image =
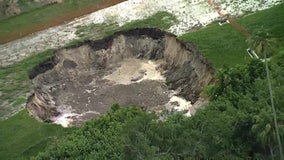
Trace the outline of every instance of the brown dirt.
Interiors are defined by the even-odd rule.
[[[14,32],[12,32],[6,35],[0,35],[0,44],[2,44],[18,39],[33,33],[36,32],[55,26],[59,25],[63,23],[68,22],[74,19],[75,18],[94,12],[117,4],[122,2],[126,0],[103,0],[103,1],[74,11],[58,16],[57,18],[51,19],[50,20],[43,23],[36,24],[32,26],[25,28],[23,28]]]

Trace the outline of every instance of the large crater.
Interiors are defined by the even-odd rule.
[[[118,32],[110,37],[96,41],[86,41],[73,46],[56,50],[53,57],[49,60],[35,67],[29,76],[33,81],[35,87],[34,93],[28,100],[26,107],[31,115],[41,121],[54,122],[64,126],[79,125],[90,119],[105,113],[113,103],[118,103],[124,105],[133,105],[141,107],[146,110],[152,110],[157,111],[165,109],[183,110],[188,115],[192,114],[192,105],[199,103],[201,89],[213,81],[213,68],[199,52],[192,43],[185,43],[181,42],[173,35],[157,29],[146,28],[144,29],[136,29],[124,32]]]

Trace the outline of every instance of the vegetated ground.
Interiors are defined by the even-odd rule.
[[[116,23],[107,23],[93,24],[86,26],[82,26],[78,27],[78,29],[76,33],[81,40],[88,39],[94,39],[92,40],[100,39],[104,37],[108,36],[118,31],[123,31],[128,30],[134,28],[158,28],[162,30],[166,30],[168,29],[178,21],[176,17],[172,14],[164,11],[162,12],[158,12],[155,14],[151,16],[144,19],[133,21],[122,26],[120,26]]]
[[[39,8],[16,16],[5,19],[0,21],[0,44],[2,44],[23,37],[32,33],[46,29],[50,27],[58,25],[71,20],[77,17],[108,7],[124,1],[126,0],[79,0],[81,1],[75,0],[66,0],[61,3],[56,3]]]
[[[12,160],[13,159],[29,159],[29,157],[36,155],[39,150],[44,150],[47,144],[51,143],[71,130],[71,128],[62,128],[61,126],[52,124],[40,123],[36,120],[28,115],[27,111],[23,110],[15,116],[8,119],[0,122],[0,159]]]
[[[245,49],[248,48],[245,37],[244,37],[229,24],[227,24],[220,26],[217,24],[213,24],[202,29],[182,35],[179,39],[186,41],[191,41],[195,43],[200,51],[201,51],[216,68],[221,68],[225,66],[230,67],[240,64],[248,62],[250,59]],[[268,31],[271,36],[276,38],[279,45],[278,51],[284,43],[284,4],[281,4],[272,8],[259,12],[252,14],[242,18],[237,19],[238,22],[245,27],[248,31],[252,33],[262,28],[262,27]]]
[[[30,11],[43,6],[52,4],[53,3],[60,3],[63,1],[61,0],[35,0],[37,1],[31,0],[16,0],[12,1],[6,0],[1,0],[0,3],[0,20],[14,16],[22,13]]]
[[[26,59],[15,65],[10,66],[6,68],[0,70],[0,107],[1,105],[0,112],[0,121],[2,118],[2,120],[10,116],[10,114],[16,113],[18,111],[22,108],[25,103],[27,99],[27,97],[30,93],[32,89],[32,85],[30,81],[29,80],[28,75],[27,73],[32,70],[36,63],[37,64],[42,62],[50,57],[51,57],[51,51],[46,51],[44,52]]]
[[[223,26],[219,26],[214,24],[203,29],[183,35],[180,39],[187,41],[193,41],[207,58],[213,63],[216,68],[221,68],[224,66],[232,67],[240,63],[245,63],[250,59],[245,50],[247,47],[243,37],[235,31],[229,24]],[[35,141],[39,141],[45,138],[44,132],[41,131],[32,126],[25,128],[23,128],[19,134],[12,134],[20,123],[29,124],[28,115],[23,113],[24,111],[6,120],[0,122],[1,129],[9,130],[10,132],[1,132],[1,148],[0,157],[5,157],[5,159],[17,159],[15,157],[19,158],[24,156],[23,152],[30,146],[34,146]],[[237,20],[251,31],[257,30],[262,26],[270,31],[271,34],[278,38],[279,46],[278,50],[282,50],[283,54],[283,44],[284,30],[283,25],[284,5],[282,4],[267,10],[241,18]],[[10,85],[11,88],[15,84],[29,83],[28,79],[20,80],[21,78],[11,73],[19,73],[17,72],[28,73],[24,66],[28,64],[33,66],[39,63],[39,61],[30,61],[33,59],[38,59],[43,60],[39,57],[48,53],[43,53],[43,55],[36,55],[31,59],[27,59],[21,66],[20,63],[1,70],[2,73],[0,79],[0,83]],[[15,145],[8,148],[9,140],[14,139],[19,144],[24,144],[26,145],[19,146]],[[33,148],[30,155],[35,155],[42,148]],[[24,89],[20,87],[16,87],[13,91],[20,92]],[[8,81],[16,79],[20,79],[12,85]],[[40,125],[45,129],[46,126],[38,122],[34,121],[35,124]],[[20,137],[25,133],[30,133],[25,137]],[[9,79],[3,80],[3,79],[9,75]],[[60,127],[55,130],[60,130],[63,128]],[[28,139],[34,139],[34,141],[28,141]],[[14,149],[14,147],[19,147],[19,149]],[[12,93],[10,97],[14,97]],[[55,124],[50,126],[56,126]]]

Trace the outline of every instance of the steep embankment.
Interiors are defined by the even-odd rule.
[[[158,29],[136,29],[125,32],[119,32],[112,36],[102,40],[96,41],[86,41],[74,46],[57,50],[53,58],[46,62],[37,66],[30,74],[30,78],[33,78],[35,89],[34,93],[29,99],[26,107],[35,118],[42,121],[50,121],[61,124],[64,126],[81,124],[86,121],[101,114],[104,114],[113,103],[119,103],[125,105],[135,105],[140,106],[146,110],[153,110],[157,111],[163,109],[184,111],[187,115],[191,115],[190,109],[195,102],[199,100],[200,96],[201,88],[207,85],[213,81],[213,70],[211,66],[200,54],[193,44],[189,43],[185,44],[176,39],[174,35],[164,32]]]

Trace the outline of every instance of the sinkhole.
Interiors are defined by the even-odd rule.
[[[166,109],[170,110],[181,111],[189,116],[193,114],[196,108],[202,104],[204,100],[200,95],[202,88],[213,82],[213,68],[192,43],[184,43],[177,39],[175,35],[153,28],[144,28],[118,32],[106,38],[95,41],[88,40],[72,46],[62,48],[55,50],[52,58],[36,66],[29,74],[34,86],[33,94],[29,97],[26,107],[30,114],[38,120],[60,124],[65,127],[79,125],[91,119],[106,113],[112,104],[117,103],[124,105],[130,105],[141,107],[147,111],[154,111],[158,112]]]

